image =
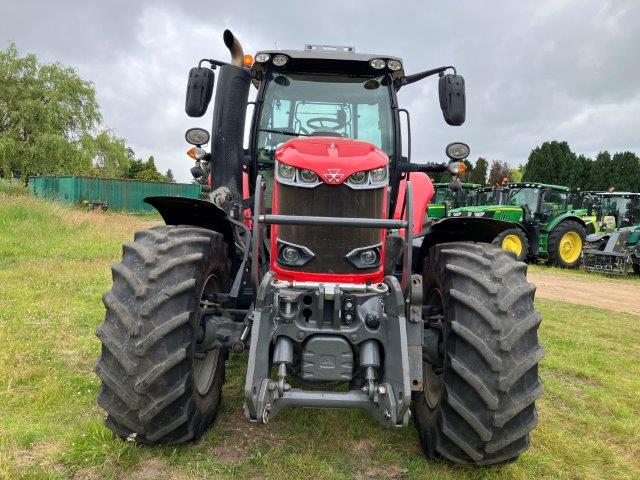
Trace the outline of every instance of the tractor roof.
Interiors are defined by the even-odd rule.
[[[549,187],[554,189],[568,192],[572,190],[569,187],[558,185],[538,183],[539,182],[522,182],[520,183],[510,183],[508,188],[521,188],[525,187],[534,188],[545,188]]]
[[[399,70],[391,71],[386,67],[379,69],[374,69],[369,62],[374,59],[381,59],[385,61],[394,60],[398,61],[403,65],[402,58],[393,56],[378,54],[356,53],[354,47],[329,46],[325,45],[305,45],[305,50],[261,50],[256,53],[256,58],[260,53],[269,54],[269,60],[263,63],[255,62],[252,68],[255,72],[263,71],[276,55],[286,55],[288,59],[287,63],[280,67],[272,67],[284,71],[318,73],[329,72],[334,73],[367,74],[378,75],[390,72],[395,79],[404,76],[403,66]]]
[[[608,197],[624,197],[629,198],[636,197],[640,197],[640,193],[632,192],[599,192],[599,196],[600,195]]]

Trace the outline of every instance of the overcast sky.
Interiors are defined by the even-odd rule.
[[[34,52],[44,61],[57,61],[76,67],[82,77],[94,81],[105,124],[127,140],[140,158],[153,154],[160,170],[172,169],[179,180],[188,180],[192,162],[185,154],[184,130],[195,125],[210,129],[211,113],[201,119],[189,119],[183,111],[187,72],[202,57],[228,59],[221,32],[230,27],[249,53],[269,48],[300,49],[306,43],[353,45],[357,51],[402,56],[407,74],[441,65],[455,65],[467,83],[467,121],[463,127],[446,126],[437,103],[437,77],[401,89],[400,104],[411,111],[414,161],[442,161],[444,145],[456,139],[470,143],[472,161],[481,156],[505,160],[514,166],[525,162],[530,150],[547,139],[567,140],[575,152],[593,156],[600,150],[640,152],[640,1],[569,0],[507,1],[423,1],[401,2],[377,1],[220,1],[136,0],[68,1],[0,0],[0,49],[13,40],[22,53]]]

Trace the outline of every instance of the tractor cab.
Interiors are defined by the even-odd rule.
[[[434,219],[446,217],[449,210],[453,208],[457,208],[476,204],[476,195],[479,184],[454,182],[446,183],[434,183],[435,192],[433,199],[428,208],[428,216]]]
[[[601,230],[606,232],[621,228],[640,225],[640,193],[616,192],[608,193],[600,193],[600,202],[598,210],[598,222]]]
[[[617,275],[625,275],[632,272],[640,273],[640,193],[620,192],[608,192],[599,194],[601,201],[597,210],[598,225],[601,233],[589,235],[587,239],[588,244],[584,251],[585,271]]]

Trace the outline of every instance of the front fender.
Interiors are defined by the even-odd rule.
[[[434,223],[426,230],[420,250],[420,261],[425,258],[430,248],[438,244],[451,242],[466,241],[490,243],[502,232],[509,229],[519,228],[518,224],[510,222],[481,217],[448,217]]]
[[[561,223],[567,220],[571,220],[576,221],[584,226],[587,234],[591,234],[596,232],[595,225],[591,222],[587,223],[584,219],[579,216],[567,213],[552,218],[547,225],[546,229],[549,233]]]
[[[144,202],[154,207],[159,213],[167,225],[187,225],[204,228],[218,232],[223,235],[225,241],[229,247],[229,254],[234,256],[235,248],[233,225],[226,212],[221,208],[211,202],[202,200],[180,197],[158,196],[144,198]]]

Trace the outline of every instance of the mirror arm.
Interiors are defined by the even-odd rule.
[[[210,69],[215,70],[217,65],[218,66],[222,66],[227,65],[227,63],[213,59],[208,59],[204,58],[199,61],[198,66],[199,67],[201,67],[203,62],[208,62],[210,65]]]
[[[433,69],[406,76],[399,78],[394,79],[394,85],[397,91],[403,86],[416,82],[433,75],[437,74],[441,75],[448,69],[453,69],[454,75],[457,74],[455,67],[451,66],[444,66]]]
[[[400,163],[396,165],[397,170],[402,173],[409,172],[438,173],[448,172],[448,164],[444,163],[434,163],[430,162],[425,164],[420,164]]]

